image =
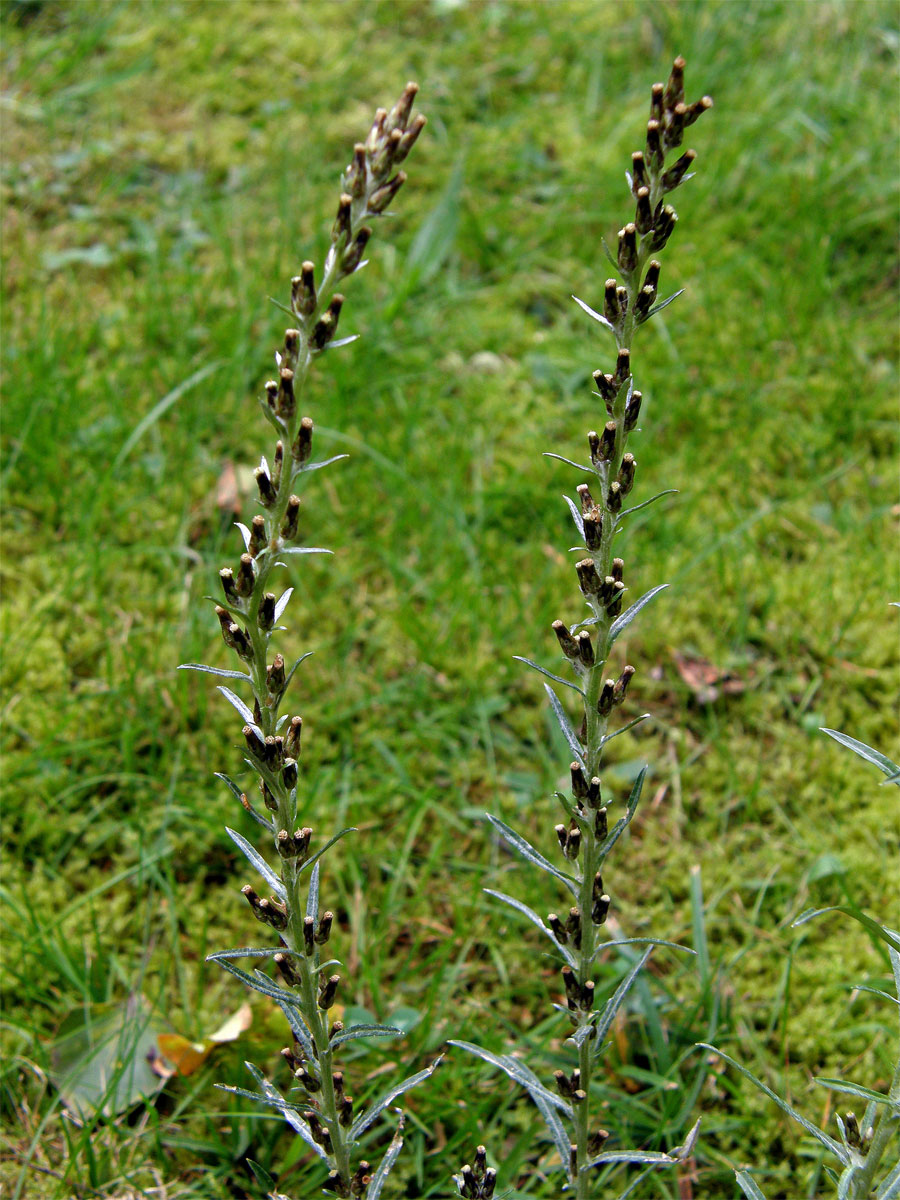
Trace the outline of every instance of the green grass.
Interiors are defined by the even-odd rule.
[[[889,1013],[847,985],[883,978],[885,965],[856,927],[837,918],[791,930],[800,910],[846,897],[888,920],[897,912],[900,833],[890,795],[816,729],[825,724],[896,751],[896,501],[897,151],[887,114],[896,89],[897,11],[890,3],[305,3],[103,3],[3,5],[4,562],[3,683],[6,794],[3,1187],[9,1197],[142,1196],[163,1182],[169,1198],[263,1196],[245,1160],[270,1169],[288,1194],[309,1195],[320,1175],[280,1123],[213,1090],[215,1080],[245,1085],[244,1058],[272,1067],[285,1036],[281,1017],[256,1002],[251,1030],[129,1117],[76,1129],[47,1078],[62,1018],[142,992],[176,1031],[201,1038],[245,999],[237,983],[202,962],[206,952],[248,940],[241,862],[221,828],[242,818],[211,772],[239,766],[236,724],[203,678],[176,676],[179,661],[224,661],[215,623],[202,600],[238,542],[215,498],[223,465],[251,466],[266,442],[255,404],[284,324],[275,306],[301,259],[324,248],[340,169],[373,108],[417,77],[429,125],[409,164],[410,180],[349,299],[341,327],[364,338],[321,364],[306,400],[322,448],[352,459],[313,478],[304,502],[307,528],[337,555],[298,574],[289,647],[317,650],[298,678],[311,822],[325,834],[345,822],[361,828],[326,881],[351,979],[347,999],[381,1017],[410,1008],[422,1018],[392,1051],[368,1050],[349,1068],[360,1096],[376,1091],[390,1061],[416,1070],[452,1036],[507,1049],[523,1038],[554,1067],[561,1030],[546,1001],[553,973],[530,932],[481,893],[486,884],[524,896],[544,912],[559,900],[494,845],[482,813],[495,811],[552,848],[550,793],[567,763],[537,680],[511,657],[554,658],[550,620],[577,616],[563,493],[579,481],[542,451],[578,456],[596,415],[588,378],[608,352],[568,296],[598,302],[606,270],[599,239],[613,237],[627,207],[623,171],[645,120],[646,90],[677,51],[687,56],[689,91],[712,93],[717,107],[694,131],[700,173],[685,189],[662,283],[687,294],[646,330],[636,352],[647,415],[637,446],[639,499],[671,486],[681,493],[634,522],[623,545],[633,588],[674,584],[629,632],[624,654],[640,668],[629,707],[654,719],[620,741],[610,784],[624,792],[637,764],[651,762],[647,803],[609,877],[623,930],[686,941],[705,929],[709,974],[661,951],[609,1057],[610,1129],[652,1146],[670,1145],[689,1115],[668,1080],[696,1086],[703,1119],[696,1195],[735,1197],[729,1163],[766,1164],[768,1197],[818,1196],[818,1154],[770,1104],[718,1069],[705,1079],[694,1041],[717,1041],[816,1120],[828,1116],[817,1072],[884,1086],[892,1050]],[[408,1142],[393,1195],[447,1196],[447,1176],[485,1140],[507,1183],[547,1197],[529,1102],[455,1051],[429,1087],[409,1097]],[[742,689],[702,703],[677,672],[679,655],[731,671]],[[135,440],[133,432],[164,398],[208,368]],[[705,913],[690,900],[693,865],[702,866]],[[645,1196],[676,1196],[676,1182],[661,1175]]]

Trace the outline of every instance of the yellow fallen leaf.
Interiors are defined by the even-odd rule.
[[[192,1042],[178,1033],[163,1033],[158,1035],[157,1044],[160,1054],[173,1064],[176,1074],[187,1076],[195,1072],[202,1064],[215,1046],[235,1040],[248,1029],[252,1021],[252,1012],[249,1004],[245,1003],[216,1031],[201,1042]]]

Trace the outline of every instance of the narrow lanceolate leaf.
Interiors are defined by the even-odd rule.
[[[515,1081],[524,1087],[533,1095],[542,1094],[548,1103],[563,1113],[566,1117],[571,1118],[572,1112],[570,1104],[556,1093],[552,1092],[542,1084],[536,1075],[520,1060],[508,1055],[497,1055],[481,1047],[466,1041],[451,1039],[449,1044],[459,1047],[500,1069]]]
[[[808,910],[801,914],[792,924],[796,926],[803,924],[816,917],[831,912],[839,912],[852,918],[862,925],[868,932],[878,939],[886,943],[890,949],[900,953],[900,935],[888,929],[860,910],[846,906],[833,906],[816,910]]]
[[[574,731],[561,703],[553,690],[549,685],[545,684],[545,689],[561,730],[572,752],[583,768],[584,764],[584,750],[577,736]]]
[[[214,961],[219,962],[224,959],[231,959],[247,957],[270,957],[285,951],[283,946],[265,948],[247,947],[230,949],[223,951],[219,951],[208,957],[206,961]]]
[[[522,656],[514,655],[513,660],[522,662],[546,677],[575,691],[583,697],[585,694],[582,688],[574,682],[566,679],[553,673],[531,660]]]
[[[632,967],[606,1003],[596,1024],[595,1050],[599,1050],[614,1020],[616,1015],[637,977],[651,955],[653,948],[651,945]]]
[[[578,463],[568,458],[552,452],[544,452],[543,456],[555,459],[573,467],[580,472],[585,473],[595,473],[593,467]]]
[[[250,843],[240,834],[226,826],[226,832],[229,836],[272,889],[279,899],[286,900],[286,890],[280,878]]]
[[[879,1185],[875,1194],[875,1200],[895,1200],[900,1193],[900,1159],[885,1179]]]
[[[540,916],[525,904],[501,892],[490,889],[484,889],[487,894],[497,898],[523,914],[545,934],[553,943],[555,947],[573,969],[577,969],[578,961],[576,956],[567,946],[563,946],[556,938],[551,929],[546,926]]]
[[[366,1200],[379,1200],[383,1186],[398,1157],[403,1145],[402,1133],[404,1121],[401,1115],[396,1132],[387,1151],[372,1178],[366,1192]]]
[[[591,958],[591,962],[595,961],[603,951],[610,950],[629,945],[639,945],[655,947],[666,947],[693,955],[697,954],[696,950],[691,947],[663,939],[643,938],[628,938],[612,940],[608,942],[604,942],[597,946]]]
[[[850,736],[835,730],[822,727],[820,731],[826,734],[842,745],[851,750],[861,758],[877,767],[891,780],[900,784],[900,767],[880,752]]]
[[[669,1164],[674,1164],[678,1161],[661,1152],[643,1151],[610,1151],[601,1154],[597,1157],[591,1160],[581,1168],[579,1173],[583,1173],[599,1165],[614,1162]]]
[[[295,1039],[303,1048],[307,1058],[316,1058],[316,1050],[311,1036],[296,1007],[292,1005],[279,1000],[278,1003],[288,1022]]]
[[[747,1069],[716,1047],[705,1043],[697,1043],[700,1047],[708,1049],[722,1058],[753,1083],[826,1148],[845,1166],[851,1165],[850,1153],[842,1145],[825,1133],[805,1117],[799,1113]]]
[[[353,1122],[350,1132],[351,1139],[355,1139],[372,1124],[379,1114],[385,1110],[397,1097],[429,1078],[441,1062],[439,1057],[427,1068],[419,1072],[396,1085],[385,1093]]]
[[[276,603],[274,613],[274,619],[276,623],[284,612],[292,594],[294,588],[288,587]]]
[[[615,620],[610,627],[607,643],[607,648],[611,648],[619,636],[632,622],[639,613],[654,597],[667,588],[669,584],[663,584],[655,587],[646,593]]]
[[[316,863],[312,872],[309,885],[305,915],[307,917],[311,917],[314,923],[318,923],[319,895],[320,863]]]
[[[331,838],[319,851],[305,862],[300,869],[301,872],[309,869],[336,843],[344,837],[348,833],[357,831],[357,827],[349,827],[342,830]]]
[[[485,814],[486,818],[497,830],[506,843],[522,857],[563,882],[572,894],[577,897],[577,883],[573,877],[560,870],[547,860],[524,838],[491,814]]]
[[[647,315],[647,319],[664,309],[676,299],[682,295],[684,289],[680,289],[664,300],[650,309]]]
[[[540,1112],[562,1163],[566,1163],[568,1158],[570,1139],[558,1114],[548,1098],[552,1094],[543,1089],[535,1090],[528,1086],[528,1091],[531,1098]]]
[[[744,1171],[738,1171],[735,1173],[737,1181],[747,1200],[767,1200],[760,1188],[748,1173]]]
[[[666,489],[647,500],[622,511],[619,515],[619,520],[628,515],[632,514],[650,506],[658,500],[665,496],[678,493],[678,489]]]
[[[294,472],[294,476],[324,468],[344,459],[350,458],[348,454],[342,453],[331,457],[325,460],[313,461],[303,464]]]
[[[600,744],[604,746],[610,741],[623,734],[650,717],[650,713],[644,713],[604,736]]]
[[[177,670],[192,670],[220,677],[242,680],[250,683],[252,678],[248,675],[239,671],[224,669],[197,663],[185,663],[178,666]]]
[[[889,1095],[869,1089],[862,1085],[847,1082],[837,1078],[816,1077],[815,1083],[835,1091],[853,1095],[874,1103],[892,1105],[900,1111],[900,1105],[891,1099]]]
[[[225,959],[214,954],[207,956],[207,961],[214,961],[249,987],[274,1000],[290,1005],[296,1006],[298,997],[274,985],[270,979],[261,972],[252,976]]]
[[[248,551],[251,537],[251,531],[247,525],[239,521],[234,523],[241,535],[245,549]]]
[[[624,816],[620,817],[608,835],[598,852],[599,860],[601,864],[609,854],[633,818],[639,802],[647,769],[646,765],[641,771],[633,784]]]
[[[217,689],[236,710],[246,723],[251,726],[254,730],[258,730],[258,724],[252,711],[244,701],[228,688],[221,684]]]
[[[331,550],[326,548],[316,547],[295,546],[293,547],[282,547],[278,552],[279,554],[290,555],[332,554],[335,553]]]
[[[584,525],[582,516],[577,506],[568,496],[563,496],[569,508],[574,523],[580,535],[584,538]]]
[[[614,326],[603,316],[577,297],[573,295],[571,298],[593,319],[613,333],[615,334]]]
[[[259,1092],[255,1092],[236,1086],[217,1083],[213,1086],[221,1090],[250,1099],[258,1103],[269,1105],[284,1111],[294,1108],[289,1102],[280,1097],[269,1097]]]
[[[331,1040],[331,1046],[336,1047],[346,1042],[358,1039],[371,1038],[389,1038],[403,1036],[403,1030],[391,1026],[372,1024],[368,1025],[355,1025],[348,1028],[335,1035]]]
[[[286,675],[285,684],[285,689],[286,689],[298,667],[309,657],[315,652],[309,651],[297,658]]]

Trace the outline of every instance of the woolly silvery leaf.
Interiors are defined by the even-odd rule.
[[[302,464],[294,470],[293,479],[304,473],[323,468],[350,456],[346,454],[339,454],[328,459],[313,462],[309,462]]]
[[[619,520],[624,517],[647,507],[666,495],[678,493],[678,489],[667,489],[646,500],[619,513]]]
[[[599,850],[599,860],[601,864],[613,847],[632,819],[639,803],[647,770],[646,765],[640,772],[634,783],[626,805],[625,815],[619,819]]]
[[[305,913],[306,917],[311,917],[314,922],[318,922],[320,864],[317,862],[313,869],[310,880]]]
[[[333,350],[350,344],[359,339],[360,335],[349,335],[349,336],[329,342],[324,349],[328,350]]]
[[[643,713],[626,724],[607,734],[601,739],[601,746],[605,746],[610,741],[623,734],[650,717],[650,713]]]
[[[310,1146],[316,1149],[320,1156],[327,1159],[327,1155],[324,1150],[315,1143],[308,1125],[300,1117],[293,1107],[289,1105],[282,1109],[283,1117]],[[267,1097],[273,1101],[282,1100],[276,1090],[253,1064],[246,1062],[245,1066],[254,1076]]]
[[[246,986],[277,1001],[296,1006],[297,1002],[296,996],[278,987],[262,972],[257,972],[252,976],[225,959],[216,954],[207,956],[207,961],[213,961],[242,981]]]
[[[552,1092],[542,1084],[536,1075],[520,1060],[508,1055],[497,1055],[481,1047],[466,1041],[451,1039],[449,1044],[459,1047],[500,1069],[515,1081],[527,1089],[532,1095],[542,1094],[549,1104],[560,1110],[568,1118],[572,1118],[572,1109],[568,1102],[556,1093]]]
[[[329,554],[335,553],[331,550],[326,548],[316,547],[308,547],[296,546],[294,547],[283,547],[279,550],[279,554],[292,555]]]
[[[747,1200],[766,1200],[766,1198],[758,1186],[749,1174],[743,1171],[739,1171],[735,1173],[736,1179],[744,1194]]]
[[[283,1110],[294,1109],[297,1107],[280,1097],[269,1097],[259,1092],[253,1092],[247,1089],[236,1086],[216,1083],[215,1087],[220,1090],[251,1099],[258,1103],[270,1105]]]
[[[850,1156],[844,1147],[795,1110],[765,1084],[740,1064],[719,1049],[707,1043],[698,1043],[698,1046],[709,1050],[722,1058],[752,1082],[818,1141],[835,1155],[844,1166],[850,1165]]]
[[[178,665],[178,670],[191,670],[209,674],[220,677],[236,679],[248,682],[252,682],[250,676],[239,671],[224,669],[211,666],[205,664],[191,663],[187,663]]]
[[[276,603],[274,611],[274,619],[276,623],[279,620],[287,605],[293,592],[293,588],[288,587]]]
[[[597,474],[593,467],[581,464],[558,454],[551,452],[544,452],[543,456],[558,460],[567,464],[575,468],[580,472]]]
[[[867,992],[875,995],[882,999],[886,1000],[896,1006],[900,1006],[900,1000],[881,990],[868,985],[858,984],[853,985],[854,990]]]
[[[684,289],[680,289],[663,301],[651,308],[647,314],[647,320],[651,317],[665,308],[681,295],[683,294]]]
[[[331,1041],[331,1046],[335,1047],[349,1041],[367,1038],[383,1038],[403,1036],[404,1031],[396,1027],[376,1024],[358,1024],[350,1027],[335,1035]]]
[[[214,957],[217,962],[225,959],[229,959],[247,957],[268,957],[284,952],[284,946],[263,948],[249,947],[235,948],[216,952]],[[211,961],[212,955],[206,960]]]
[[[506,843],[524,858],[561,881],[577,899],[578,891],[577,881],[573,877],[558,869],[546,859],[524,838],[491,814],[485,814],[488,820],[497,830]]]
[[[835,730],[823,727],[819,730],[826,734],[855,753],[860,757],[874,765],[893,781],[900,783],[897,777],[900,773],[900,768],[880,752],[850,736]]]
[[[584,697],[585,694],[583,689],[575,683],[553,673],[531,660],[522,656],[514,655],[513,660],[521,662],[529,666],[543,675],[574,690]]]
[[[232,793],[236,799],[240,800],[243,793],[236,783],[228,776],[224,773],[216,772],[215,777],[223,781]]]
[[[583,768],[585,767],[583,748],[558,698],[552,688],[545,684],[545,688],[558,723],[563,734],[573,754]]]
[[[587,1163],[581,1168],[579,1173],[585,1172],[599,1165],[612,1162],[651,1163],[660,1164],[674,1164],[678,1161],[661,1152],[643,1151],[610,1151],[601,1154]]]
[[[884,941],[892,951],[900,953],[900,935],[890,930],[860,910],[844,906],[833,906],[816,910],[808,910],[801,914],[792,924],[796,926],[803,924],[816,917],[831,912],[838,912],[851,917],[859,923],[878,939]]]
[[[286,890],[281,880],[253,846],[240,834],[230,828],[226,827],[226,832],[229,836],[276,894],[280,900],[286,900]]]
[[[580,535],[584,538],[584,524],[582,516],[578,508],[569,496],[563,496],[570,510],[573,520]]]
[[[570,297],[591,317],[615,335],[614,326],[603,316],[577,297],[573,295]]]
[[[875,1194],[875,1200],[893,1200],[900,1192],[900,1160],[889,1173],[879,1186]]]
[[[405,1118],[401,1115],[398,1123],[398,1127],[389,1147],[372,1178],[366,1192],[366,1200],[379,1200],[384,1183],[394,1164],[403,1146],[402,1132]]]
[[[294,1005],[292,997],[292,1003],[288,1004],[279,1000],[278,1003],[289,1024],[295,1039],[303,1048],[307,1058],[313,1058],[317,1055],[311,1036]]]
[[[530,1096],[544,1119],[545,1124],[562,1162],[566,1163],[568,1159],[570,1140],[561,1121],[553,1106],[547,1098],[553,1095],[544,1089],[535,1090],[531,1087],[527,1087]]]
[[[661,946],[696,955],[697,951],[691,947],[663,939],[645,938],[629,938],[625,939],[618,939],[602,943],[595,949],[590,961],[594,962],[602,951],[629,945],[642,945],[654,947]]]
[[[246,525],[240,522],[236,522],[234,523],[240,532],[245,546],[245,550],[248,550],[251,537],[251,531]]]
[[[370,1126],[380,1113],[386,1109],[397,1097],[429,1078],[443,1059],[439,1057],[427,1068],[408,1078],[391,1088],[353,1122],[350,1131],[350,1139],[355,1139]]]
[[[311,868],[333,845],[344,837],[348,833],[357,831],[357,827],[349,827],[342,830],[331,838],[320,850],[303,864],[300,868],[301,872]]]
[[[608,1032],[618,1011],[637,977],[651,955],[653,947],[651,945],[644,953],[627,974],[606,1003],[600,1015],[596,1025],[596,1031],[595,1049],[600,1047]]]
[[[831,1090],[853,1095],[874,1103],[892,1105],[900,1111],[900,1105],[888,1095],[873,1090],[860,1085],[833,1078],[817,1077],[814,1082]]]
[[[667,588],[669,584],[662,584],[653,588],[646,593],[615,620],[610,627],[607,644],[610,649],[614,643],[627,626],[635,619],[638,614],[654,597]]]
[[[306,652],[296,659],[287,674],[285,680],[285,689],[286,689],[298,667],[309,657],[315,652],[312,651]],[[282,721],[286,720],[288,716],[285,716]]]
[[[261,734],[253,712],[242,699],[222,684],[217,689],[232,705],[248,725]]]
[[[484,889],[487,894],[497,898],[523,914],[547,936],[573,969],[577,969],[578,961],[576,957],[567,947],[562,945],[556,938],[551,929],[546,926],[540,916],[525,904],[501,892],[490,889]]]

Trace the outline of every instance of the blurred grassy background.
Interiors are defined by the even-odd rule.
[[[663,284],[687,293],[642,333],[635,363],[646,401],[636,500],[672,486],[681,493],[633,521],[623,544],[632,589],[674,584],[630,630],[622,656],[639,666],[628,716],[647,708],[654,718],[616,743],[607,785],[622,794],[642,761],[652,764],[644,808],[607,880],[623,932],[709,944],[708,971],[660,951],[607,1060],[612,1142],[671,1147],[695,1106],[705,1114],[694,1194],[735,1197],[730,1163],[758,1163],[769,1198],[819,1195],[819,1155],[770,1104],[692,1050],[700,1038],[721,1043],[818,1121],[834,1120],[817,1072],[884,1087],[896,1032],[885,1009],[847,985],[886,977],[884,959],[840,917],[791,930],[802,908],[849,899],[897,923],[898,810],[878,780],[816,731],[824,723],[896,752],[896,568],[897,6],[889,3],[491,3],[7,2],[3,5],[3,686],[6,794],[3,1185],[9,1197],[263,1197],[246,1160],[261,1162],[293,1196],[313,1194],[321,1173],[282,1124],[212,1090],[216,1080],[246,1085],[245,1057],[275,1071],[284,1023],[256,996],[252,1029],[146,1108],[77,1128],[48,1077],[62,1020],[142,994],[167,1027],[199,1039],[245,999],[234,981],[202,963],[206,952],[253,939],[237,890],[248,876],[222,825],[250,829],[211,772],[238,770],[237,724],[206,678],[175,676],[180,661],[226,661],[205,595],[239,543],[216,499],[222,471],[252,466],[268,440],[255,406],[285,319],[274,306],[303,257],[322,255],[349,146],[412,77],[430,124],[414,153],[396,219],[378,229],[369,268],[350,285],[341,329],[364,337],[319,365],[304,407],[316,418],[320,453],[350,452],[350,461],[313,477],[304,508],[312,540],[338,552],[298,571],[288,648],[317,650],[299,679],[310,819],[324,834],[350,822],[362,832],[332,859],[325,897],[339,915],[349,1003],[406,1022],[408,1038],[349,1064],[359,1096],[375,1090],[388,1064],[417,1070],[452,1035],[507,1050],[522,1037],[555,1068],[562,1030],[546,1003],[557,982],[531,931],[481,893],[496,885],[547,911],[560,897],[493,845],[482,813],[496,811],[551,849],[554,808],[546,800],[568,762],[537,679],[512,654],[553,662],[552,619],[579,616],[563,494],[580,480],[543,450],[578,457],[597,414],[588,379],[610,350],[568,297],[599,301],[607,269],[601,248],[629,211],[623,171],[639,144],[649,85],[683,52],[690,98],[709,91],[717,107],[693,132],[700,173],[677,197],[681,222],[666,255]],[[483,1140],[521,1195],[558,1194],[529,1101],[455,1051],[430,1087],[409,1097],[409,1139],[393,1195],[448,1196],[448,1176]],[[640,1196],[674,1196],[686,1183],[660,1176]],[[719,683],[713,698],[692,682],[704,670]]]

